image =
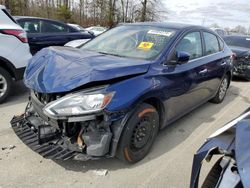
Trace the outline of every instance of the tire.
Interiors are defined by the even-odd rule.
[[[201,187],[204,188],[212,188],[216,187],[217,184],[219,180],[222,170],[223,170],[221,166],[220,167],[220,163],[222,159],[222,158],[218,160],[212,168],[208,174]]]
[[[218,104],[222,102],[223,102],[224,99],[227,93],[227,92],[229,85],[229,76],[226,75],[221,82],[220,86],[217,92],[215,97],[214,98],[210,100],[210,102]]]
[[[9,73],[4,69],[0,67],[0,103],[4,102],[4,101],[9,94],[12,86],[12,79]]]
[[[135,163],[143,159],[148,153],[157,135],[159,128],[159,115],[156,109],[150,104],[143,103],[137,107],[127,122],[123,130],[119,143],[116,155],[117,158],[128,163]]]

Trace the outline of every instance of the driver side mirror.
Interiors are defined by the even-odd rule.
[[[184,63],[188,62],[190,58],[190,54],[184,51],[177,51],[176,53],[177,63],[183,64]]]
[[[183,64],[189,61],[190,58],[190,54],[184,51],[175,51],[172,55],[170,59],[170,60],[167,61],[166,64],[174,65],[179,64]]]

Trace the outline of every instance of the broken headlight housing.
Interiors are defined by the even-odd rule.
[[[98,112],[102,110],[109,104],[113,97],[114,96],[114,92],[110,92],[108,93],[99,91],[91,92],[87,93],[86,91],[81,91],[83,92],[72,93],[74,94],[69,94],[55,101],[49,103],[45,106],[43,110],[46,115],[53,118],[67,117],[72,116],[76,116]]]

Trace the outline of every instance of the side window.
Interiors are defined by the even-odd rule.
[[[207,55],[215,53],[220,51],[219,43],[217,39],[217,35],[216,37],[214,34],[206,32],[202,32],[204,33],[205,49],[205,55]]]
[[[19,21],[19,23],[24,30],[28,33],[40,33],[40,21],[35,20],[33,21]]]
[[[69,28],[68,27],[61,24],[59,24],[51,22],[42,21],[42,33],[62,33],[69,32]]]
[[[176,51],[182,51],[186,52],[190,54],[190,60],[201,57],[202,55],[202,48],[201,37],[200,32],[192,32],[183,37],[179,43],[178,43],[176,47]]]

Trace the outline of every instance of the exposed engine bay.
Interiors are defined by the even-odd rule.
[[[71,117],[64,119],[52,119],[45,115],[42,110],[45,104],[46,104],[63,96],[59,94],[43,94],[35,92],[31,92],[30,100],[23,115],[14,117],[11,122],[13,129],[21,140],[32,149],[42,155],[43,157],[53,159],[61,159],[65,160],[73,158],[79,160],[95,159],[104,156],[108,157],[112,155],[110,151],[111,145],[111,141],[113,134],[111,128],[111,122],[109,119],[108,115],[102,112],[95,115],[92,114],[79,117]]]

